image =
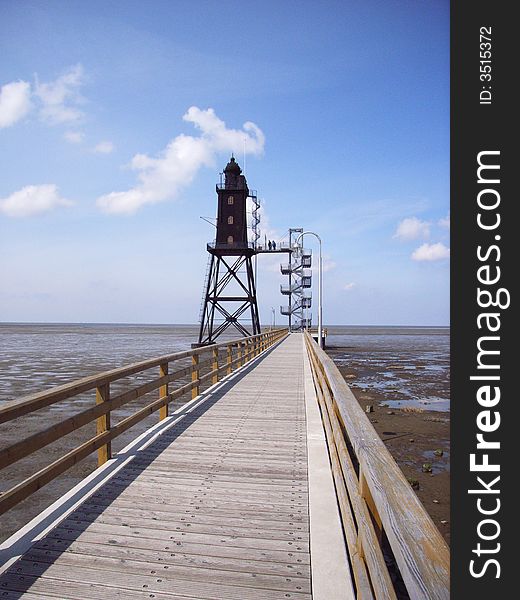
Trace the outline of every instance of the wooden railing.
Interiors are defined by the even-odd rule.
[[[153,358],[81,379],[28,396],[20,401],[11,401],[0,409],[0,424],[31,414],[41,409],[75,397],[86,392],[95,392],[95,405],[14,443],[0,451],[0,470],[30,455],[89,423],[96,421],[96,435],[10,489],[0,494],[0,515],[5,512],[57,477],[71,467],[97,450],[98,454],[98,464],[101,465],[111,458],[111,441],[156,411],[161,419],[167,418],[169,403],[190,392],[193,399],[199,395],[201,383],[217,383],[222,375],[227,375],[267,349],[287,335],[287,329],[278,329],[266,333]],[[158,398],[138,410],[133,414],[111,426],[111,411],[158,389]],[[112,396],[110,384],[157,367],[159,371],[157,378]],[[191,365],[177,370],[172,370],[171,365],[191,356]],[[170,391],[169,385],[174,381],[189,378],[192,380]],[[225,361],[221,365],[218,360],[225,352]]]
[[[309,334],[304,334],[323,420],[340,511],[358,598],[365,600],[375,599],[390,600],[408,596],[412,600],[445,600],[449,598],[449,549],[433,522],[356,400],[334,362],[317,345]]]

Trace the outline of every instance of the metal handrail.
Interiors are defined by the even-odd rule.
[[[207,245],[209,248],[216,249],[254,249],[256,245],[252,242],[246,242],[248,243],[240,242],[226,243],[208,242]]]

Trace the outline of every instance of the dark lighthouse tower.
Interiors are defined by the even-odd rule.
[[[206,246],[210,256],[206,278],[198,344],[210,344],[229,327],[233,326],[243,337],[260,333],[260,327],[252,258],[256,253],[254,243],[248,241],[247,215],[247,198],[251,195],[245,178],[240,167],[232,156],[223,173],[224,181],[217,185],[218,205],[215,242]]]

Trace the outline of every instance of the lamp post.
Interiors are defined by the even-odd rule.
[[[322,324],[322,243],[321,239],[319,235],[310,231],[306,231],[301,233],[296,240],[295,244],[298,244],[299,240],[305,235],[312,235],[316,237],[319,243],[319,270],[318,277],[319,275],[318,290],[318,345],[323,349]]]
[[[276,312],[274,307],[271,308],[272,314],[272,329],[274,329],[276,325]]]

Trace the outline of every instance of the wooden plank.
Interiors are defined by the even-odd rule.
[[[164,452],[158,460],[158,465],[167,466],[171,469],[175,469],[175,465],[179,463],[183,463],[187,461],[194,464],[208,464],[213,465],[217,462],[225,461],[227,465],[234,465],[238,467],[250,467],[255,469],[264,467],[266,471],[279,468],[286,469],[294,469],[306,472],[305,457],[289,458],[281,457],[275,457],[268,455],[264,456],[260,456],[256,454],[250,454],[227,452],[211,454],[198,453],[194,452],[193,454],[165,455]],[[146,455],[141,458],[139,465],[146,462]]]
[[[243,600],[246,593],[248,600],[268,600],[280,597],[280,591],[245,587],[172,578],[158,573],[146,575],[127,572],[110,571],[103,580],[108,590],[109,599],[114,589],[130,590],[145,590],[150,594],[162,594],[166,596],[170,594],[184,595],[193,598],[201,598],[209,600],[221,600],[226,597],[232,600]],[[68,566],[63,566],[56,564],[42,564],[22,560],[18,562],[23,570],[24,575],[41,577],[43,579],[48,579],[50,585],[58,586],[60,581],[67,581],[94,584],[100,583],[100,572],[98,568],[92,568],[76,566],[72,569]],[[294,597],[309,597],[309,594],[293,592]]]
[[[258,573],[278,575],[288,577],[296,576],[297,577],[310,578],[310,567],[306,564],[287,564],[287,561],[254,560],[242,558],[232,558],[224,556],[214,556],[198,554],[189,554],[181,552],[171,552],[164,550],[123,547],[112,544],[102,545],[90,542],[72,541],[66,546],[66,552],[70,553],[83,554],[89,556],[103,556],[123,560],[135,560],[159,563],[163,565],[178,565],[188,567],[196,567],[213,568],[238,572]],[[63,546],[58,540],[48,539],[46,541],[36,543],[33,549],[56,551],[63,552]]]
[[[22,562],[31,561],[33,569],[40,564],[47,565],[53,565],[75,569],[84,567],[96,569],[110,577],[113,573],[148,576],[155,575],[169,581],[182,579],[191,583],[224,584],[247,588],[243,592],[246,597],[252,587],[261,590],[279,590],[285,592],[310,592],[310,579],[294,575],[290,577],[280,575],[227,570],[221,569],[216,565],[211,568],[204,566],[188,566],[177,564],[164,564],[154,559],[150,560],[137,560],[127,557],[123,560],[104,555],[87,555],[67,552],[33,549],[24,558]]]
[[[146,472],[148,471],[127,474],[126,470],[120,475],[116,475],[113,479],[114,482],[119,482],[129,484],[133,481],[145,483],[152,486],[157,483],[164,485],[171,485],[178,489],[196,489],[201,487],[210,487],[214,489],[222,488],[238,494],[243,491],[252,491],[271,495],[279,493],[293,493],[295,492],[307,494],[307,487],[303,482],[298,485],[280,483],[276,484],[258,483],[247,478],[237,481],[228,481],[210,480],[206,477],[192,478],[180,478],[174,473],[161,472],[161,475]]]
[[[160,539],[175,543],[182,540],[193,543],[251,549],[264,550],[284,550],[296,553],[308,552],[308,541],[303,539],[291,541],[254,537],[244,537],[236,535],[222,534],[200,533],[188,531],[167,531],[160,529],[151,529],[142,524],[137,527],[127,527],[106,523],[92,522],[76,522],[69,520],[58,527],[59,531],[78,532],[78,540],[83,532],[101,533],[115,535],[119,534],[134,537]]]
[[[231,500],[236,499],[240,501],[261,504],[267,502],[284,506],[294,505],[303,506],[307,504],[308,500],[307,494],[303,492],[294,492],[271,494],[273,493],[262,493],[254,491],[247,493],[243,491],[236,492],[228,489],[208,486],[199,488],[183,488],[156,484],[153,486],[155,498],[167,500],[170,498],[204,498],[208,496],[217,499],[221,498]],[[109,489],[116,494],[126,494],[133,495],[146,494],[150,488],[150,484],[134,481],[129,485],[125,483],[118,484],[119,482],[115,481],[110,484]]]
[[[181,509],[162,511],[151,513],[145,509],[133,506],[126,507],[83,504],[69,518],[87,521],[91,521],[99,517],[114,515],[123,520],[130,519],[126,522],[136,522],[140,519],[150,519],[154,521],[160,521],[165,527],[169,524],[206,524],[212,526],[222,526],[232,528],[239,527],[261,529],[267,532],[280,530],[284,531],[291,530],[308,533],[309,529],[307,521],[300,519],[289,519],[285,517],[281,520],[254,518],[254,515],[242,516],[238,513],[217,515],[197,512],[193,514]]]
[[[200,483],[184,482],[170,478],[163,479],[146,475],[141,475],[138,477],[131,477],[130,479],[114,478],[112,485],[127,487],[131,485],[136,486],[140,485],[145,489],[150,486],[159,490],[164,489],[168,494],[173,490],[191,493],[204,492],[226,493],[226,495],[240,496],[244,498],[248,497],[241,494],[248,494],[254,497],[265,499],[276,497],[280,499],[292,499],[296,498],[306,500],[308,495],[307,490],[302,486],[301,490],[294,487],[277,487],[264,485],[260,486],[256,485],[252,482],[242,488],[236,484],[215,484],[209,481],[204,481]]]
[[[93,514],[80,511],[76,511],[67,521],[63,523],[63,527],[68,527],[71,522],[83,528],[89,523],[93,522],[92,516],[98,524],[108,524],[137,529],[144,527],[151,530],[156,529],[171,532],[186,531],[192,533],[201,533],[213,535],[230,535],[238,538],[243,537],[289,541],[308,541],[308,532],[298,531],[296,527],[286,525],[285,530],[279,529],[271,530],[264,526],[253,527],[244,520],[237,526],[228,522],[224,525],[212,523],[212,524],[171,520],[153,519],[150,514],[146,517],[141,517],[137,519],[117,514],[111,514],[107,512],[100,514]]]
[[[118,473],[118,476],[131,478],[139,476],[144,476],[153,478],[158,477],[163,478],[167,481],[172,480],[172,483],[179,482],[185,483],[188,485],[196,485],[200,482],[210,482],[224,486],[245,488],[243,487],[283,489],[285,488],[307,490],[307,484],[306,480],[284,478],[283,480],[258,477],[253,479],[236,473],[230,474],[223,474],[214,472],[210,472],[201,474],[192,472],[180,473],[163,469],[154,469],[152,464],[145,468],[139,468],[133,469],[133,463],[129,463],[125,468],[123,473]]]
[[[147,503],[149,509],[156,515],[161,516],[165,513],[171,513],[176,514],[180,511],[190,515],[209,515],[224,519],[228,518],[251,519],[297,523],[303,521],[307,524],[308,510],[292,510],[285,511],[275,510],[260,510],[258,506],[246,507],[232,503],[223,503],[207,502],[203,505],[191,503],[180,504],[173,504],[169,502],[161,503]],[[112,509],[116,510],[136,507],[135,499],[96,497],[84,504],[87,509],[91,507]]]
[[[49,598],[73,600],[150,600],[150,592],[143,590],[134,590],[111,587],[95,583],[86,583],[37,577],[24,574],[7,574],[2,580],[1,595],[2,599],[11,600],[39,600]],[[154,594],[155,600],[193,600],[192,597],[173,594]],[[32,591],[27,592],[28,588]]]
[[[301,552],[296,553],[289,550],[242,548],[221,545],[219,546],[190,541],[183,539],[174,543],[170,540],[162,540],[154,537],[150,538],[109,533],[94,533],[87,531],[83,532],[80,540],[77,531],[71,530],[60,530],[59,532],[53,531],[44,539],[43,543],[53,540],[65,551],[71,542],[91,543],[102,546],[111,546],[125,548],[132,548],[168,552],[173,555],[181,554],[218,557],[256,561],[264,561],[281,563],[294,566],[310,564],[309,553]],[[99,552],[104,550],[100,547]]]

